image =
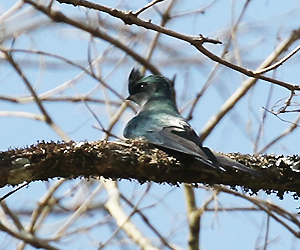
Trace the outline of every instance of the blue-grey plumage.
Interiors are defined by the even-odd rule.
[[[200,139],[190,125],[180,114],[173,99],[173,90],[168,79],[164,77],[156,75],[151,75],[145,78],[138,70],[134,69],[130,72],[129,81],[129,99],[141,106],[140,112],[128,122],[124,130],[124,137],[132,139],[141,137],[158,146],[164,148],[192,156],[217,171],[225,171],[226,167],[232,168],[247,172],[256,175],[261,174],[243,165],[224,156],[218,154],[203,146]]]

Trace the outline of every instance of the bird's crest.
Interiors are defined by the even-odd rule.
[[[144,77],[144,76],[139,69],[133,68],[130,73],[128,80],[129,81],[129,85],[138,81]]]

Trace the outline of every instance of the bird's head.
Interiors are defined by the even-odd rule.
[[[141,74],[139,70],[133,69],[129,76],[129,83],[128,87],[130,96],[126,99],[136,102],[139,105],[144,105],[148,100],[152,99],[162,99],[160,98],[171,100],[173,101],[172,92],[173,91],[170,82],[167,78],[157,75],[152,75],[145,77]]]

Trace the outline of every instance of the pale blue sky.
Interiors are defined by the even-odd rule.
[[[282,40],[288,37],[293,29],[299,28],[300,18],[299,11],[300,6],[299,1],[268,1],[252,0],[239,30],[241,34],[238,39],[243,56],[243,66],[254,69],[269,55],[278,44],[277,37]],[[262,109],[266,104],[270,88],[270,83],[259,81],[255,88],[243,98],[229,115],[222,120],[204,143],[217,151],[253,153],[253,142],[261,119]],[[203,250],[220,249],[228,250],[237,249],[250,250],[255,249],[256,240],[260,240],[257,246],[261,246],[265,231],[266,215],[260,212],[217,213],[211,212],[205,215],[202,221],[201,238],[201,246]],[[20,35],[13,45],[17,49],[36,49],[61,55],[87,67],[88,36],[65,25],[58,24],[49,27],[46,21],[45,26],[35,31]],[[186,249],[187,233],[185,207],[182,188],[153,184],[150,193],[150,197],[140,205],[145,206],[158,201],[161,196],[164,202],[152,209],[144,209],[151,221],[166,236],[173,232],[169,239],[181,247]],[[181,49],[181,53],[195,56],[204,65],[194,65],[183,64],[181,70],[172,60],[171,56],[164,58],[167,66],[163,68],[162,73],[169,78],[177,74],[176,86],[178,101],[182,108],[201,89],[214,64],[186,43],[162,35],[162,42],[172,42]],[[194,35],[200,34],[226,42],[226,31],[230,30],[232,2],[235,2],[235,20],[245,1],[217,1],[205,14],[196,17],[192,15],[187,16],[184,22],[178,18],[170,22],[167,27],[183,33]],[[36,56],[22,53],[16,56],[25,72],[40,94],[44,93],[79,75],[81,71],[51,58],[44,57],[39,61]],[[57,124],[75,141],[103,139],[103,134],[92,127],[96,122],[83,104],[44,102],[46,109]],[[23,118],[9,117],[0,117],[1,132],[0,150],[34,144],[39,140],[56,141],[61,139],[43,122]],[[224,102],[237,88],[245,77],[233,71],[224,70],[221,66],[214,85],[202,98],[197,106],[191,124],[199,133],[210,117],[216,113]],[[130,58],[126,58],[126,63],[114,73],[109,74],[119,59],[124,57],[123,52],[110,50],[108,44],[97,39],[96,45],[99,55],[108,48],[107,54],[112,58],[110,62],[106,62],[101,65],[101,70],[106,83],[112,86],[123,96],[127,96],[126,82],[130,70],[137,64]],[[0,58],[0,95],[18,96],[29,95],[24,84],[8,65]],[[288,249],[299,249],[300,243],[285,229],[271,218],[270,244],[267,250]],[[19,206],[34,206],[27,200],[37,201],[45,191],[47,183],[36,182],[6,200],[12,208]],[[300,129],[288,136],[266,152],[278,154],[298,154],[300,149],[299,143]],[[276,72],[276,78],[299,85],[300,74],[298,54]],[[269,114],[261,139],[263,146],[291,125]],[[83,94],[97,87],[98,83],[86,75],[73,86],[57,96]],[[276,197],[261,193],[260,198],[269,199],[292,212],[297,212],[300,203],[287,194],[282,202]],[[0,100],[0,111],[22,111],[40,113],[35,104],[14,104]],[[147,186],[123,180],[119,183],[121,191],[129,197],[133,195],[141,196]],[[180,3],[173,14],[177,14],[207,5],[210,1],[195,1],[187,0]],[[225,207],[250,205],[241,199],[228,195],[222,194],[218,202]],[[24,8],[16,20],[7,20],[7,25],[16,30],[31,20],[32,16],[26,16]],[[102,105],[91,103],[91,107],[105,126],[109,125],[108,110]],[[289,95],[289,91],[275,85],[270,103],[274,104],[278,100]],[[121,123],[112,131],[121,136],[124,125],[134,114],[129,108],[121,118]],[[85,17],[85,11],[65,5],[56,5],[63,10],[69,10],[68,14]],[[73,239],[77,248],[66,244],[63,249],[84,249],[87,239]],[[200,189],[196,192],[199,206],[210,195],[210,191]],[[159,18],[153,10],[149,10],[140,16],[146,19],[151,18],[153,23],[159,23]],[[2,1],[0,3],[1,14],[17,1]],[[218,54],[223,50],[223,45],[206,45],[213,52]],[[133,47],[140,54],[146,53],[147,42]],[[159,65],[164,54],[161,52],[154,54],[152,62]],[[147,1],[127,2],[128,6],[142,7]],[[121,22],[104,14],[100,15],[115,24]],[[102,99],[104,94],[99,88],[93,97]],[[54,227],[61,222],[61,217],[50,220]],[[139,225],[148,235],[153,236],[141,222]],[[66,183],[61,192],[78,181]],[[293,120],[296,115],[284,115],[284,119]],[[12,188],[2,188],[0,192],[1,196]],[[102,234],[96,230],[95,235],[105,238],[108,234]],[[126,27],[133,30],[146,31],[135,26]],[[6,40],[3,46],[10,47],[12,40]],[[81,224],[89,223],[89,218],[82,218]],[[108,93],[112,100],[118,100],[113,94]],[[186,93],[187,86],[195,90]],[[4,240],[4,235],[0,232],[0,242]],[[164,7],[169,1],[164,2],[158,8]],[[94,1],[105,5],[107,1]],[[101,219],[101,215],[97,215],[93,220]],[[113,7],[117,0],[108,4]],[[45,235],[53,229],[45,230]],[[185,74],[190,75],[187,82]],[[121,9],[127,9],[124,4]],[[116,112],[114,107],[111,112]]]

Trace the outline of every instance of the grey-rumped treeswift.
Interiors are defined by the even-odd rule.
[[[205,166],[217,172],[226,172],[226,169],[239,170],[255,175],[260,175],[262,174],[244,165],[219,154],[202,145],[202,142],[198,136],[187,121],[182,117],[177,108],[173,96],[173,90],[169,80],[162,76],[156,75],[152,75],[145,77],[141,74],[139,70],[133,69],[129,76],[129,83],[128,87],[130,96],[127,98],[141,106],[140,112],[128,122],[124,130],[124,137],[132,139],[141,137],[153,144],[164,150],[165,149],[169,152],[176,153],[194,158],[204,163]]]

